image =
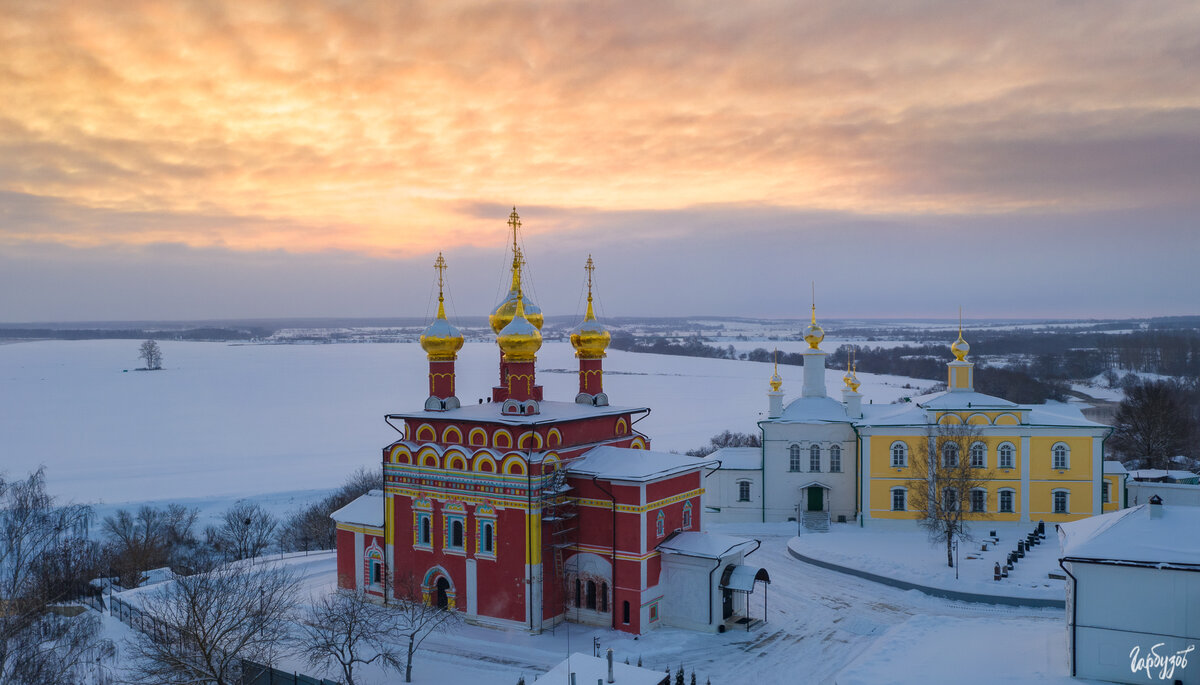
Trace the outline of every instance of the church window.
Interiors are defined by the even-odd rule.
[[[663,537],[665,533],[665,515],[663,511],[659,509],[656,519],[656,533],[657,537]]]
[[[820,446],[815,444],[810,446],[809,451],[809,470],[815,472],[820,471]]]
[[[801,449],[799,445],[792,444],[789,449],[789,471],[796,472],[801,471]]]
[[[1058,514],[1064,514],[1069,513],[1069,493],[1065,490],[1057,490],[1053,492],[1053,513]]]
[[[976,488],[971,490],[970,495],[970,508],[971,512],[978,513],[986,512],[986,501],[987,495],[986,490]]]
[[[427,514],[418,514],[418,526],[419,530],[418,539],[418,544],[424,546],[430,546],[432,538],[431,531],[431,517]]]
[[[594,581],[590,580],[586,584],[586,608],[590,610],[596,610],[597,608],[596,585]]]
[[[1110,484],[1107,480],[1102,483],[1102,503],[1110,503]]]
[[[582,581],[576,577],[575,584],[575,608],[581,608],[582,604]]]
[[[958,493],[955,488],[945,488],[943,491],[943,499],[942,504],[943,511],[958,511],[959,508]]]
[[[630,623],[630,601],[622,601],[622,621],[625,625]]]
[[[751,481],[743,480],[737,482],[738,488],[738,502],[750,502],[750,495]]]
[[[892,467],[901,468],[905,467],[907,463],[907,447],[905,443],[898,441],[891,445],[891,463]]]
[[[1014,491],[1010,489],[1005,489],[998,492],[999,500],[999,512],[1004,513],[1014,513]]]
[[[950,442],[944,444],[942,448],[942,468],[954,468],[958,467],[959,459],[959,449],[956,443]]]
[[[971,445],[970,452],[971,468],[986,468],[987,456],[987,448],[985,444],[981,442],[976,442]]]
[[[449,544],[450,547],[457,549],[463,549],[463,522],[458,519],[454,519],[451,524],[451,534]]]
[[[494,553],[493,524],[489,522],[483,524],[483,530],[482,551],[486,553]]]
[[[892,510],[897,511],[904,511],[907,509],[906,502],[906,488],[893,488],[891,492],[892,496]]]
[[[1063,443],[1056,443],[1052,450],[1052,465],[1054,469],[1067,469],[1069,466],[1068,456],[1069,458],[1069,448]]]
[[[830,472],[838,473],[842,471],[841,456],[842,451],[840,446],[836,445],[830,447],[829,456],[830,454]]]
[[[608,612],[608,586],[606,582],[601,584],[599,599],[599,610],[602,612]]]
[[[381,583],[382,575],[382,562],[372,560],[370,564],[370,584],[377,585]]]
[[[685,530],[690,530],[692,526],[692,507],[690,502],[684,503],[682,518],[682,528]]]
[[[999,468],[1005,468],[1009,469],[1014,468],[1015,458],[1015,449],[1012,444],[1007,442],[1000,445],[998,450],[999,460]]]

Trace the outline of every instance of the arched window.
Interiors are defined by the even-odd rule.
[[[685,530],[690,530],[692,526],[692,509],[691,502],[686,502],[683,507],[682,522],[682,528]]]
[[[891,466],[897,468],[904,468],[907,464],[907,447],[904,442],[898,441],[891,444]]]
[[[659,509],[656,519],[656,533],[657,537],[663,537],[665,533],[665,515],[663,511]]]
[[[971,445],[970,452],[971,468],[986,468],[987,456],[987,446],[982,442],[976,442]]]
[[[998,454],[999,468],[1006,469],[1014,468],[1015,462],[1015,447],[1010,443],[1006,442],[999,445]]]
[[[810,471],[815,472],[820,471],[820,446],[815,444],[810,446],[809,451]]]
[[[451,529],[451,539],[450,546],[456,548],[463,548],[463,524],[461,520],[454,520]]]
[[[427,545],[431,544],[431,518],[427,515],[421,515],[421,525],[420,544]]]
[[[832,445],[829,450],[830,464],[829,470],[832,472],[838,473],[842,471],[841,459],[842,453],[841,447],[838,445]]]
[[[590,610],[594,610],[597,608],[596,585],[594,581],[590,580],[586,584],[586,608]]]
[[[601,583],[599,601],[599,610],[602,612],[608,612],[608,586],[606,582]]]
[[[801,448],[797,445],[794,444],[789,447],[789,471],[796,472],[801,470]]]
[[[1052,449],[1052,468],[1063,470],[1069,468],[1069,450],[1066,444],[1062,443],[1056,443]]]
[[[949,442],[943,445],[942,450],[942,466],[945,468],[957,468],[959,461],[959,449],[957,443]]]
[[[493,546],[493,523],[485,523],[483,526],[483,533],[482,548],[484,552],[490,553],[494,551]]]
[[[750,494],[751,482],[747,480],[742,480],[737,482],[738,488],[738,502],[750,502]]]

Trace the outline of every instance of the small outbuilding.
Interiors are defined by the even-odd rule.
[[[574,653],[545,674],[534,680],[532,685],[591,685],[595,683],[611,683],[617,685],[669,685],[670,676],[663,672],[614,661],[611,648],[605,659],[582,653]]]
[[[766,587],[771,581],[765,569],[745,564],[745,558],[760,546],[759,540],[710,533],[676,532],[657,546],[662,558],[664,597],[664,622],[668,625],[688,629],[719,632],[735,627],[746,629],[766,620]],[[752,616],[751,597],[759,583],[763,584],[761,617]]]
[[[1070,673],[1077,677],[1127,683],[1161,682],[1200,685],[1200,529],[1200,508],[1164,505],[1157,496],[1147,504],[1058,526],[1062,555],[1060,563],[1068,575],[1067,610]]]

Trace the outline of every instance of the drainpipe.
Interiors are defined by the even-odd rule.
[[[532,512],[532,465],[530,461],[531,451],[527,449],[525,454],[526,458],[527,494],[526,539],[531,540],[530,530],[532,525],[530,513]],[[544,611],[544,606],[535,607],[531,596],[533,588],[533,564],[527,563],[529,567],[527,583],[527,602],[530,608],[529,627],[531,632],[535,624],[534,610]],[[527,561],[531,561],[532,550],[527,548]],[[539,527],[541,524],[539,506]],[[543,593],[545,583],[543,575]],[[539,545],[542,537],[539,534]]]
[[[617,564],[616,553],[617,545],[616,516],[617,512],[616,507],[615,497],[612,492],[602,487],[597,480],[599,476],[597,475],[592,477],[593,485],[605,493],[610,498],[612,505],[611,509],[612,513],[612,547],[611,560],[612,570],[611,574],[613,599],[614,601],[610,604],[611,616],[611,625],[614,630],[617,628],[616,623],[616,606],[615,597],[617,586]]]
[[[760,478],[761,484],[760,491],[760,499],[761,521],[765,523],[765,465],[765,447],[766,445],[765,432],[762,425],[762,420],[756,423],[760,430],[761,453],[760,464]],[[710,625],[711,623],[711,614],[710,616]],[[710,582],[711,580],[711,572],[710,574]]]
[[[857,427],[853,423],[849,423],[856,436],[856,467],[854,477],[855,506],[860,524],[860,528],[864,528],[864,517],[861,507],[859,481],[860,473],[863,466],[861,435]]]
[[[1063,562],[1063,559],[1059,559],[1059,565],[1063,570],[1071,579],[1073,584],[1072,595],[1071,639],[1071,669],[1070,673],[1073,678],[1076,674],[1077,646],[1076,638],[1077,630],[1078,585],[1078,580],[1066,567]]]

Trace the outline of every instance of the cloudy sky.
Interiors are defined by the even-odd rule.
[[[1193,2],[644,2],[470,2],[197,0],[193,2],[0,0],[0,321],[326,316],[419,316],[428,312],[433,257],[443,250],[456,312],[485,314],[503,287],[507,214],[517,205],[536,296],[548,314],[577,314],[584,259],[594,254],[599,295],[609,315],[804,316],[812,280],[827,317],[952,317],[961,304],[968,317],[1087,317],[1200,313],[1200,276],[1200,6]]]

